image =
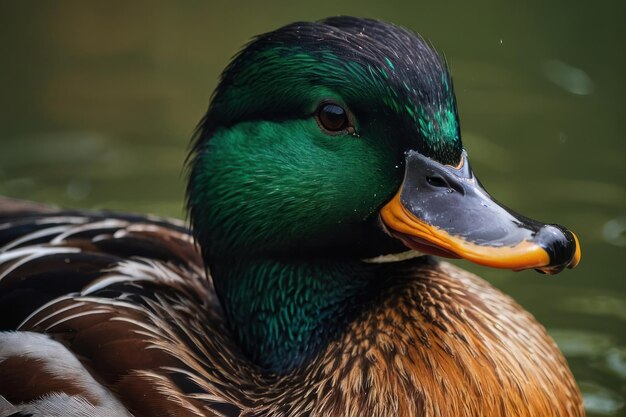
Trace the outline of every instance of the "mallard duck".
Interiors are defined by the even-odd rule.
[[[393,416],[412,417],[585,416],[580,393],[563,356],[542,326],[513,300],[474,275],[431,256],[460,257],[487,266],[517,270],[532,268],[551,275],[579,263],[580,250],[576,235],[560,226],[543,224],[518,215],[491,198],[474,175],[462,143],[452,79],[445,62],[422,38],[403,28],[369,18],[335,17],[320,21],[294,23],[254,38],[225,70],[191,146],[187,194],[190,228],[183,222],[150,216],[65,210],[8,199],[0,200],[0,332],[0,415],[67,416]]]

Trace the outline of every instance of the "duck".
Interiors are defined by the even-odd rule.
[[[426,40],[408,29],[374,19],[339,16],[318,21],[293,23],[253,38],[226,67],[191,143],[188,160],[187,222],[150,215],[67,209],[4,197],[0,201],[0,416],[137,416],[306,417],[336,416],[463,417],[584,417],[581,394],[564,357],[541,324],[511,298],[473,274],[439,258],[462,258],[488,267],[555,274],[579,264],[581,252],[577,235],[560,225],[541,223],[518,214],[492,199],[473,173],[463,144],[452,78],[446,62]]]

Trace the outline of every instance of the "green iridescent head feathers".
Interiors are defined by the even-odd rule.
[[[295,23],[255,38],[227,67],[215,92],[208,112],[201,124],[193,144],[188,192],[188,204],[195,232],[207,256],[215,249],[216,241],[229,242],[225,251],[238,247],[254,253],[263,245],[264,250],[293,251],[295,240],[309,250],[355,246],[342,244],[342,240],[371,238],[372,216],[397,189],[402,179],[403,154],[410,149],[447,164],[458,164],[462,149],[456,105],[451,79],[444,60],[419,36],[403,28],[374,20],[337,16],[318,22]],[[353,115],[356,133],[347,137],[327,137],[315,122],[316,110],[323,100],[333,100]],[[379,238],[383,245],[392,245],[387,238]]]
[[[210,110],[201,126],[200,143],[215,127],[253,119],[275,119],[296,117],[306,115],[311,103],[325,95],[342,98],[354,113],[364,118],[375,112],[394,113],[398,118],[399,126],[391,127],[404,129],[413,143],[411,148],[445,163],[457,163],[462,149],[456,105],[451,78],[444,60],[421,37],[403,28],[376,20],[347,17],[336,17],[317,22],[298,22],[257,37],[237,56],[224,72],[220,83],[215,92]]]

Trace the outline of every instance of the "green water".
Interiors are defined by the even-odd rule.
[[[189,136],[205,109],[221,68],[250,36],[298,19],[309,20],[335,14],[350,14],[376,17],[407,26],[430,38],[450,61],[458,97],[464,143],[477,174],[494,196],[524,214],[551,222],[560,222],[578,233],[584,253],[580,267],[554,277],[492,270],[462,263],[517,299],[547,327],[565,353],[584,394],[589,416],[626,416],[626,283],[623,263],[626,259],[626,158],[624,105],[626,64],[626,8],[623,2],[536,2],[535,6],[494,3],[395,2],[319,1],[298,5],[291,2],[254,3],[224,2],[98,2],[1,2],[0,10],[0,194],[76,207],[117,209],[180,216],[184,182],[181,168]]]

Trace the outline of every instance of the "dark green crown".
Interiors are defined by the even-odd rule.
[[[353,99],[352,110],[362,118],[390,116],[399,125],[394,128],[402,131],[413,142],[407,146],[443,163],[454,164],[459,162],[462,146],[455,98],[450,75],[445,62],[424,39],[409,30],[377,20],[342,16],[330,18],[317,22],[297,22],[259,36],[249,43],[224,71],[208,112],[201,124],[193,146],[196,152],[217,127],[230,125],[247,120],[277,120],[308,115],[308,109],[300,98],[318,90],[341,91],[346,100]],[[383,102],[386,108],[371,104]]]

